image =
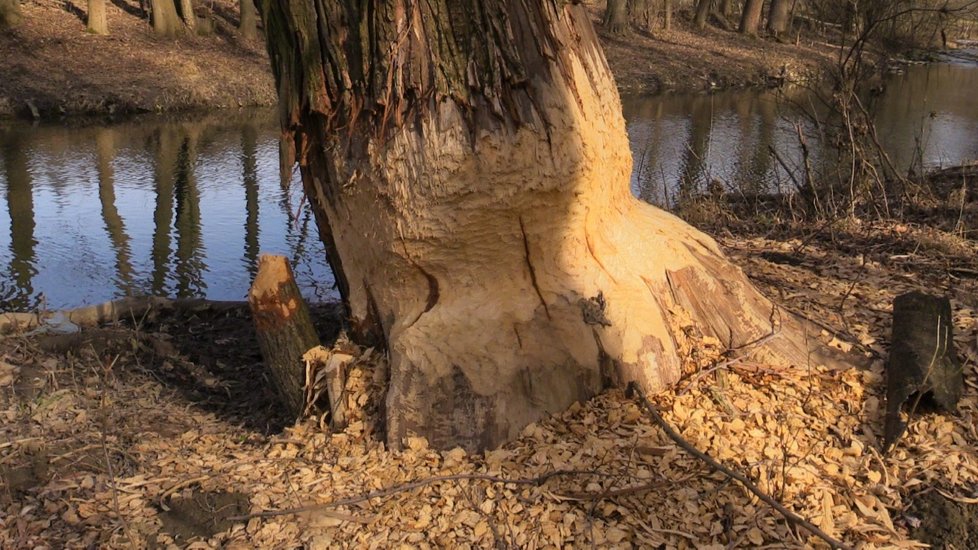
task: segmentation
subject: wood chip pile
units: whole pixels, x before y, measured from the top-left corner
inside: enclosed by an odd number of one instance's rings
[[[143,365],[136,337],[103,349],[85,348],[65,357],[41,352],[32,339],[6,338],[0,368],[0,548],[108,547],[263,548],[597,547],[731,548],[818,547],[821,541],[791,529],[782,517],[738,485],[683,452],[629,399],[615,390],[525,429],[518,441],[484,455],[431,451],[423,439],[408,439],[405,451],[389,452],[376,437],[384,371],[383,356],[365,352],[347,376],[350,423],[343,433],[328,434],[317,417],[270,436],[198,406]],[[963,503],[978,503],[978,295],[974,279],[949,279],[946,270],[931,267],[915,274],[900,260],[881,261],[870,248],[839,252],[796,243],[731,238],[725,244],[760,285],[787,304],[841,333],[834,343],[864,354],[869,367],[839,372],[810,365],[788,371],[752,362],[750,356],[704,375],[698,375],[724,359],[720,342],[702,340],[688,348],[689,374],[677,389],[649,397],[684,438],[726,465],[744,472],[757,486],[834,537],[858,548],[922,547],[911,535],[924,519],[911,505],[924,491]],[[888,456],[881,456],[883,370],[892,296],[913,288],[944,289],[952,295],[958,351],[965,366],[966,388],[956,416],[921,414],[912,418],[907,435]],[[384,495],[368,499],[351,498],[377,491]],[[292,512],[242,518],[268,511]],[[418,481],[402,490],[383,490]]]

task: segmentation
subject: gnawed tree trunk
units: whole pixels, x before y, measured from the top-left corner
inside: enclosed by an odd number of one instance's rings
[[[20,22],[21,16],[19,0],[0,0],[0,31],[14,26]]]
[[[301,174],[357,338],[374,338],[387,348],[391,365],[387,404],[387,441],[395,448],[411,433],[427,437],[434,447],[490,448],[515,437],[524,426],[614,385],[636,380],[647,391],[668,386],[680,377],[678,315],[689,315],[704,333],[736,347],[777,331],[768,350],[796,365],[815,361],[800,323],[758,293],[739,269],[726,260],[714,241],[674,216],[635,199],[629,192],[631,158],[617,90],[583,5],[553,0],[395,0],[380,2],[329,1],[316,10],[304,2],[263,0],[262,7],[285,130],[294,134]]]
[[[628,4],[627,0],[608,0],[603,20],[603,26],[606,32],[615,35],[621,35],[627,33],[629,27],[628,8]]]
[[[739,29],[740,33],[752,35],[756,35],[759,31],[762,16],[763,0],[746,0],[744,6]]]
[[[176,10],[174,0],[151,0],[152,18],[152,22],[155,33],[161,36],[170,37],[176,36],[182,29],[181,22]]]
[[[259,261],[258,273],[249,292],[248,298],[256,328],[256,334],[265,364],[269,371],[281,398],[293,419],[303,413],[305,376],[305,362],[303,358],[307,351],[318,346],[319,342],[308,308],[300,293],[287,259],[283,256],[263,255]]]
[[[108,29],[105,5],[105,0],[88,0],[87,28],[89,32],[100,35],[108,35]]]
[[[768,30],[776,36],[779,36],[788,30],[790,16],[791,0],[771,0],[768,19]]]
[[[695,26],[699,29],[703,29],[706,27],[707,21],[713,2],[713,0],[698,0],[697,7],[695,14],[694,21]]]
[[[239,27],[239,31],[243,39],[251,40],[256,37],[256,29],[257,25],[256,10],[254,0],[240,0],[239,5],[240,14]]]

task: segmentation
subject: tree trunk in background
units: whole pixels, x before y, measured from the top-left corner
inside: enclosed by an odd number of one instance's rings
[[[643,31],[650,32],[654,29],[654,12],[652,0],[628,0],[628,12],[634,25],[639,29]]]
[[[180,15],[188,29],[193,33],[196,32],[197,22],[193,4],[193,0],[179,0],[179,11]]]
[[[105,5],[105,0],[88,0],[87,28],[89,32],[100,35],[106,35],[109,33],[108,29]]]
[[[673,4],[673,0],[664,0],[663,17],[664,19],[663,26],[666,31],[671,30],[672,26]]]
[[[608,0],[602,24],[606,32],[615,35],[620,35],[625,34],[628,30],[629,23],[628,12],[628,4],[627,0]]]
[[[768,30],[777,37],[788,30],[791,4],[790,0],[771,0],[768,21]]]
[[[19,0],[0,0],[0,30],[12,27],[18,24],[21,18]]]
[[[159,36],[171,37],[175,36],[183,29],[173,0],[151,0],[152,18],[152,22],[154,30]]]
[[[239,31],[244,39],[251,40],[256,37],[256,29],[257,25],[256,14],[256,8],[254,0],[239,0],[240,12]]]
[[[739,31],[744,34],[756,35],[759,31],[762,14],[763,0],[746,0],[744,6]]]
[[[714,0],[698,0],[697,7],[695,14],[694,21],[696,28],[702,29],[706,28],[707,20]]]
[[[408,435],[425,436],[435,448],[489,449],[517,436],[525,425],[597,394],[605,388],[634,381],[650,392],[675,383],[682,373],[679,352],[687,337],[679,317],[690,319],[705,334],[737,347],[778,331],[762,360],[778,358],[799,365],[814,363],[801,323],[762,296],[712,239],[672,215],[635,199],[630,193],[631,157],[617,90],[584,5],[569,2],[508,0],[370,0],[334,0],[314,6],[304,1],[262,0],[261,8],[278,88],[284,130],[293,134],[305,192],[315,215],[356,337],[386,347],[391,367],[385,411],[388,443],[397,449]]]
[[[721,13],[724,17],[729,19],[734,13],[733,0],[722,0],[720,10]]]

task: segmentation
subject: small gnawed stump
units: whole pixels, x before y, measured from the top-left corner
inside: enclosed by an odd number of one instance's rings
[[[912,292],[896,297],[893,306],[893,326],[889,360],[886,367],[887,407],[884,430],[884,448],[888,449],[905,432],[906,424],[901,420],[900,412],[903,405],[911,396],[915,396],[911,404],[915,406],[925,398],[944,411],[953,411],[962,394],[963,384],[963,370],[956,357],[953,347],[953,329],[950,304],[947,298],[933,296],[918,292]]]
[[[319,345],[319,340],[307,306],[300,293],[289,265],[285,257],[273,255],[261,255],[258,271],[249,293],[249,302],[255,323],[258,342],[265,362],[283,402],[294,419],[303,412],[304,398],[305,366],[303,356],[308,350]]]

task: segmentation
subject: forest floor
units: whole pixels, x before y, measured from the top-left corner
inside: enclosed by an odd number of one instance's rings
[[[423,439],[409,439],[403,451],[391,452],[377,438],[385,364],[379,353],[362,349],[349,372],[346,397],[352,420],[344,431],[331,434],[316,417],[291,425],[280,410],[264,373],[246,308],[158,313],[74,335],[6,336],[0,344],[0,547],[207,548],[367,547],[600,548],[800,548],[820,545],[741,487],[684,452],[622,391],[612,391],[525,429],[518,440],[486,454],[430,450]],[[720,342],[687,330],[685,377],[678,386],[649,398],[684,438],[719,461],[744,473],[760,488],[831,535],[859,548],[923,547],[978,548],[978,336],[978,197],[968,196],[953,204],[935,204],[897,221],[794,224],[784,208],[738,216],[722,204],[704,203],[686,213],[712,222],[708,229],[755,283],[781,304],[820,325],[823,337],[863,358],[865,366],[837,372],[811,364],[788,369],[757,363],[749,354],[730,359]],[[964,395],[955,414],[917,413],[910,421],[908,432],[888,454],[882,454],[883,376],[894,297],[911,289],[948,295],[952,302],[956,350],[965,370]],[[325,342],[336,337],[339,325],[335,307],[324,306],[316,314]]]
[[[791,37],[791,42],[779,41],[769,37],[752,37],[710,26],[702,30],[692,29],[685,13],[676,13],[672,30],[658,29],[654,33],[632,30],[625,36],[613,36],[602,31],[600,23],[605,3],[598,2],[589,7],[595,27],[601,37],[605,53],[622,94],[649,94],[673,92],[700,92],[737,88],[778,86],[784,83],[806,83],[819,80],[830,69],[838,54],[839,46],[826,42],[826,38],[806,33]]]
[[[31,117],[33,108],[44,118],[56,118],[67,115],[104,115],[239,107],[274,104],[277,95],[262,40],[243,41],[237,33],[237,2],[229,0],[208,1],[215,32],[209,36],[182,36],[175,39],[161,38],[154,35],[147,19],[141,15],[138,0],[118,0],[106,3],[109,36],[97,36],[86,31],[85,14],[88,5],[83,0],[38,0],[22,4],[23,20],[17,27],[0,33],[0,117],[8,116]]]
[[[37,0],[23,4],[23,24],[0,35],[0,118],[13,116],[32,117],[32,110],[45,119],[76,115],[98,116],[271,105],[275,103],[275,87],[262,41],[242,41],[236,32],[238,3],[227,0],[207,2],[216,29],[211,36],[183,36],[173,39],[155,37],[136,0],[118,0],[106,4],[110,34],[100,37],[86,32],[84,1]],[[831,62],[834,46],[803,35],[796,45],[709,28],[703,31],[688,29],[679,13],[673,29],[652,35],[636,32],[624,37],[601,36],[609,62],[623,93],[694,92],[712,89],[774,85],[787,81],[805,81],[817,78]],[[591,6],[591,15],[598,24],[603,7]]]

